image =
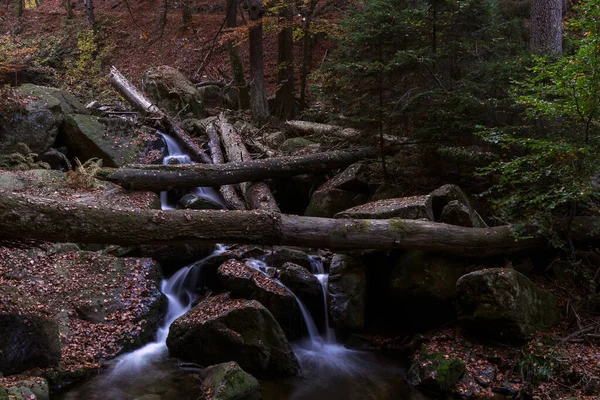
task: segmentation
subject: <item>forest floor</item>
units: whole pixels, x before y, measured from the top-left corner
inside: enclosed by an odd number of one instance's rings
[[[600,387],[600,350],[598,346],[600,320],[597,315],[600,305],[600,298],[590,298],[587,278],[594,278],[594,270],[578,265],[568,279],[560,273],[550,271],[551,280],[537,281],[558,296],[563,310],[563,320],[559,326],[522,347],[481,345],[465,336],[462,329],[452,326],[428,333],[425,345],[434,351],[457,356],[467,362],[467,369],[476,379],[480,385],[495,386],[507,381],[514,383],[515,387],[529,385],[529,399],[598,399]],[[194,82],[209,81],[230,81],[231,74],[221,28],[225,12],[223,2],[215,3],[204,0],[195,4],[196,12],[189,23],[183,24],[181,12],[174,3],[166,18],[166,22],[162,28],[160,22],[164,2],[157,0],[129,2],[118,0],[97,1],[96,14],[105,47],[110,50],[104,59],[101,69],[105,73],[113,64],[138,86],[147,68],[162,65],[177,67]],[[53,37],[76,44],[76,34],[86,28],[81,3],[74,3],[75,19],[68,20],[59,0],[44,0],[38,8],[25,11],[20,34],[13,35],[18,25],[9,2],[0,5],[0,38],[10,36],[18,42],[34,41],[38,51]],[[265,75],[269,96],[273,96],[276,84],[277,62],[277,34],[266,27],[264,47]],[[328,53],[330,44],[320,41],[313,51],[313,69],[318,67]],[[60,51],[59,42],[54,41],[54,47],[44,53],[49,59],[53,56],[50,51]],[[240,46],[244,59],[248,59],[247,42],[242,42]],[[497,366],[492,383],[488,374],[490,364]],[[295,49],[296,60],[300,59],[301,48],[298,44]],[[467,393],[469,388],[458,388]]]

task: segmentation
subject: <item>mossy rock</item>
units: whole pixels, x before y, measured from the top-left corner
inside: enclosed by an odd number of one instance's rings
[[[407,375],[407,380],[411,385],[422,389],[428,391],[440,394],[447,393],[459,382],[465,371],[465,363],[460,359],[452,356],[434,352],[430,352],[423,346],[419,353],[419,357],[413,361]]]
[[[257,400],[261,399],[260,386],[258,380],[251,375],[246,373],[236,362],[232,361],[208,367],[199,374],[202,380],[202,384],[204,389],[211,392],[211,399],[218,400]]]

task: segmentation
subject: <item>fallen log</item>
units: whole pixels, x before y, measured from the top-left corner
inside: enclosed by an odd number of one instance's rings
[[[360,131],[352,128],[346,128],[339,126],[319,123],[299,120],[291,120],[285,122],[284,125],[285,132],[290,134],[304,136],[308,135],[331,136],[335,136],[346,139],[357,139],[360,135]]]
[[[118,184],[128,189],[137,190],[170,190],[176,188],[191,188],[199,186],[216,186],[276,178],[289,177],[303,174],[325,172],[332,169],[345,167],[363,159],[376,156],[376,150],[364,148],[353,151],[333,151],[302,156],[273,158],[262,160],[245,161],[222,164],[149,165],[131,165],[125,168],[113,169],[104,169],[99,173],[98,177]]]
[[[406,248],[443,252],[470,257],[476,257],[510,253],[541,246],[545,243],[541,238],[517,240],[512,237],[509,227],[479,228],[468,228],[426,221],[394,219],[382,220],[350,220],[295,216],[263,211],[182,210],[168,211],[97,207],[69,202],[44,199],[2,191],[0,195],[0,238],[39,240],[57,242],[98,243],[125,245],[194,243],[244,243],[290,245],[336,249],[380,249],[384,250]]]
[[[224,163],[224,159],[220,144],[220,140],[215,126],[212,123],[207,126],[205,130],[209,139],[209,148],[212,160],[214,165],[221,165]],[[242,210],[246,209],[244,202],[239,197],[233,185],[223,184],[220,188],[220,192],[227,206],[231,209]]]
[[[244,198],[251,209],[279,212],[279,208],[268,186],[262,181],[253,182],[246,180],[240,184]],[[247,162],[253,160],[246,148],[240,136],[227,120],[222,112],[219,117],[219,124],[222,141],[226,151],[229,161],[234,162]]]
[[[183,147],[190,155],[190,157],[193,161],[205,163],[211,163],[211,159],[204,152],[184,130],[179,125],[175,120],[170,117],[151,102],[130,82],[113,66],[110,73],[109,78],[111,83],[128,102],[135,108],[141,112],[155,117],[157,122],[162,126],[158,128],[175,137]]]

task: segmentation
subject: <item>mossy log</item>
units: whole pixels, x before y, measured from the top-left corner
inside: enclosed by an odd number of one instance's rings
[[[103,169],[98,178],[111,181],[131,190],[169,190],[175,188],[191,188],[199,186],[217,186],[275,178],[289,177],[302,174],[323,172],[333,169],[345,167],[357,161],[376,155],[374,150],[366,148],[354,151],[333,151],[302,156],[273,158],[262,160],[245,161],[222,164],[149,165],[131,165],[126,168],[114,169]]]
[[[97,243],[127,245],[154,244],[201,243],[244,243],[290,245],[336,249],[380,249],[384,250],[406,248],[443,252],[462,256],[475,257],[510,253],[543,245],[543,239],[531,239],[517,240],[513,238],[509,227],[481,228],[468,228],[426,221],[393,219],[381,220],[350,220],[295,216],[263,211],[182,210],[168,211],[111,208],[102,206],[96,207],[64,201],[57,201],[0,191],[0,239],[27,239],[58,242]]]

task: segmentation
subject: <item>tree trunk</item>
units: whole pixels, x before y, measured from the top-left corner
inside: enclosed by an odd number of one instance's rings
[[[212,159],[214,165],[222,165],[224,162],[223,152],[221,151],[220,142],[216,127],[212,123],[207,126],[206,131],[207,135],[209,138],[209,146]],[[228,208],[236,210],[245,210],[246,208],[244,202],[239,197],[233,185],[225,185],[221,184],[220,188],[220,192]],[[203,185],[195,185],[199,187]]]
[[[261,0],[248,0],[249,7],[248,12],[250,21],[249,42],[251,86],[250,87],[252,119],[260,124],[265,123],[269,116],[269,112],[264,77],[264,71],[262,33],[263,32],[262,21],[262,16],[263,12]]]
[[[84,0],[84,7],[86,15],[86,18],[89,29],[94,29],[95,27],[95,18],[93,8],[94,8],[93,1],[94,0]]]
[[[332,135],[346,139],[357,139],[360,135],[360,131],[350,128],[345,128],[340,126],[297,120],[293,120],[289,121],[286,121],[284,125],[285,131],[295,135],[313,135],[328,136]]]
[[[71,0],[63,0],[63,4],[65,8],[67,14],[67,18],[71,20],[74,16],[72,8]]]
[[[302,108],[306,107],[307,82],[309,73],[312,66],[312,60],[311,43],[312,35],[311,28],[312,20],[318,0],[309,0],[309,4],[303,11],[304,15],[303,32],[302,57],[301,74],[300,104]]]
[[[283,3],[280,15],[284,26],[278,34],[278,62],[277,87],[275,100],[276,108],[276,115],[283,119],[291,119],[295,118],[296,110],[295,98],[294,81],[293,38],[292,24],[293,16],[293,11],[291,5]]]
[[[547,55],[559,57],[562,53],[562,10],[563,0],[531,0],[531,23],[530,46],[532,53],[539,55]]]
[[[251,209],[279,212],[279,208],[268,186],[263,182],[242,182],[240,186],[245,199]],[[241,138],[234,129],[227,121],[224,114],[220,113],[219,122],[222,139],[229,161],[234,162],[238,162],[251,161],[252,159],[244,145]]]
[[[242,59],[239,53],[239,49],[231,39],[227,44],[227,47],[231,65],[233,77],[237,88],[239,98],[238,105],[240,109],[250,109],[250,96],[244,73]],[[226,10],[227,8],[226,25],[229,28],[235,28],[237,25],[237,12],[238,0],[227,0]]]
[[[113,66],[111,70],[109,78],[111,83],[124,98],[129,102],[139,111],[145,114],[153,114],[159,119],[156,121],[162,124],[161,129],[174,136],[188,153],[190,153],[190,158],[195,161],[210,164],[212,161],[185,131],[180,127],[178,123],[152,103]]]
[[[380,249],[384,250],[406,248],[443,252],[470,257],[477,257],[509,253],[541,246],[544,242],[538,239],[514,240],[508,227],[482,228],[469,228],[418,220],[349,220],[294,216],[262,211],[246,211],[184,210],[170,211],[123,209],[96,207],[74,203],[35,198],[18,194],[0,192],[0,233],[3,238],[16,239],[28,239],[59,242],[98,243],[126,245],[198,243],[244,243],[290,245],[336,249]]]
[[[127,168],[111,169],[103,169],[99,177],[111,181],[131,190],[147,190],[156,191],[169,190],[177,188],[191,188],[201,186],[218,186],[267,179],[288,177],[303,174],[324,172],[333,169],[345,167],[363,159],[376,156],[377,152],[372,149],[362,149],[352,152],[336,151],[293,157],[286,157],[226,163],[222,164],[218,157],[213,156],[214,164],[156,165],[131,165]],[[213,143],[213,133],[209,126],[207,132]],[[219,144],[211,144],[211,150]],[[243,188],[247,189],[248,183]]]

